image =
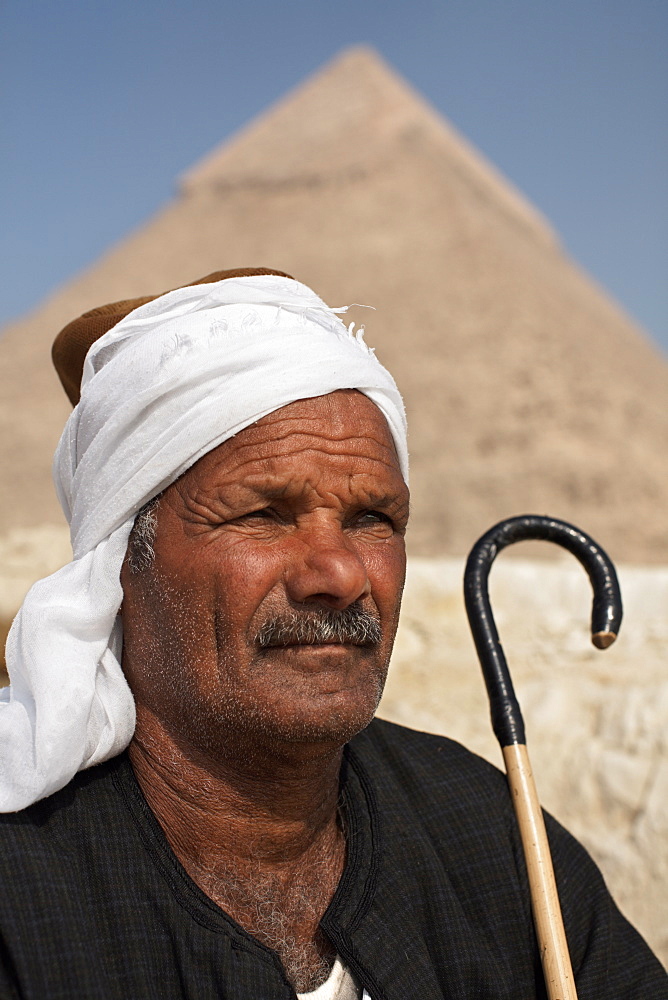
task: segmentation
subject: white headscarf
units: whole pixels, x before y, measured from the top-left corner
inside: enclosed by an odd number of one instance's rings
[[[342,388],[355,388],[366,394],[383,412],[394,440],[403,476],[407,479],[406,425],[402,399],[392,378],[361,339],[304,284],[277,276],[250,276],[181,288],[136,309],[92,345],[85,362],[80,401],[68,420],[55,455],[53,471],[58,496],[70,524],[74,561],[31,588],[11,629],[6,649],[11,686],[0,691],[0,812],[19,810],[63,787],[77,771],[120,753],[131,740],[135,723],[134,701],[120,666],[122,638],[118,613],[122,598],[120,572],[135,515],[145,502],[165,489],[202,456],[260,418],[293,401],[323,395]]]

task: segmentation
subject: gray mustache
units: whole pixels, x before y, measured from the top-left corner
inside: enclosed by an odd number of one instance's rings
[[[352,605],[340,611],[322,608],[309,611],[287,613],[270,619],[261,626],[256,635],[256,641],[261,648],[299,644],[321,644],[334,642],[364,646],[380,644],[382,636],[381,626],[377,619],[366,610],[356,605]]]

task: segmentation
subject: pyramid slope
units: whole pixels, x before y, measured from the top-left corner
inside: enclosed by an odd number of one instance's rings
[[[60,516],[49,480],[50,459],[69,407],[50,369],[49,346],[59,327],[85,309],[113,299],[161,291],[222,267],[264,265],[290,271],[333,303],[368,302],[377,313],[358,312],[381,359],[393,371],[404,394],[409,414],[414,506],[411,547],[420,555],[461,554],[493,520],[524,511],[548,512],[575,521],[600,538],[613,556],[633,562],[668,562],[668,534],[663,523],[668,491],[663,457],[668,436],[668,365],[642,334],[564,254],[541,216],[371,52],[349,51],[185,175],[175,201],[23,321],[11,327],[0,345],[2,467],[13,470],[0,484],[0,520],[4,527],[57,522]]]

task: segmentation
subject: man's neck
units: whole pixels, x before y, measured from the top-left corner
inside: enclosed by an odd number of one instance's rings
[[[205,753],[178,744],[154,718],[139,714],[137,731],[129,749],[131,762],[141,789],[181,864],[201,889],[256,938],[279,953],[291,981],[299,990],[314,989],[327,975],[334,953],[319,929],[319,922],[337,887],[345,863],[345,840],[337,815],[341,749],[317,757],[310,753],[237,755],[211,761]]]
[[[285,754],[254,751],[252,756],[241,749],[236,754],[212,756],[173,738],[154,717],[139,714],[136,734],[129,748],[131,762],[142,791],[178,856],[185,855],[193,862],[210,862],[218,852],[240,859],[264,860],[270,864],[288,863],[298,857],[336,823],[339,777],[342,749],[336,748],[317,756],[310,752]]]

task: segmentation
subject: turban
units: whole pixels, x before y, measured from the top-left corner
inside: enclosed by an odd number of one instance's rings
[[[394,440],[402,473],[407,478],[406,426],[402,400],[393,379],[350,325],[306,286],[281,274],[264,273],[196,283],[144,301],[93,342],[84,357],[80,398],[65,427],[54,458],[53,474],[58,496],[70,526],[73,561],[29,590],[6,643],[10,687],[0,692],[0,811],[19,810],[63,787],[77,771],[114,756],[128,745],[135,727],[134,701],[121,669],[120,573],[135,515],[146,502],[164,490],[206,453],[264,416],[289,403],[348,388],[361,390],[382,410]],[[75,356],[86,348],[85,338],[69,337]],[[106,315],[103,309],[88,315],[93,328]],[[59,344],[61,357],[67,355],[67,344]],[[77,398],[70,380],[70,397]]]

